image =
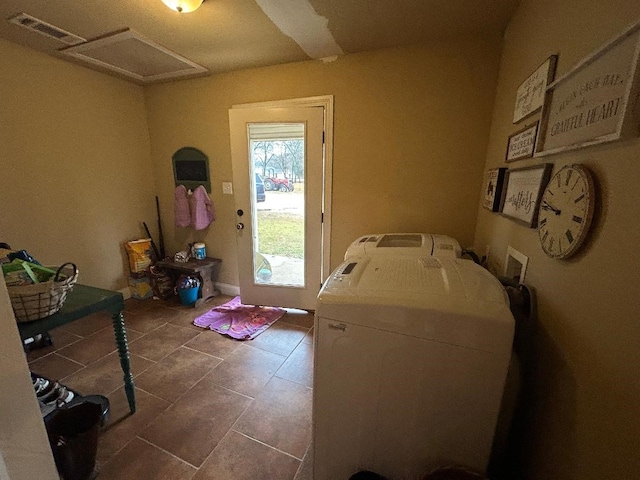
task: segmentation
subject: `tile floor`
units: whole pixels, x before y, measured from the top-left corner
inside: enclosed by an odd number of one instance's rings
[[[54,345],[28,354],[31,371],[55,379],[84,394],[97,393],[110,397],[112,418],[100,436],[97,461],[100,471],[99,480],[120,479],[242,480],[246,479],[295,480],[311,480],[309,452],[311,433],[313,315],[305,313],[288,313],[254,340],[241,342],[194,326],[192,320],[215,305],[229,301],[231,297],[220,296],[197,309],[187,308],[174,301],[127,300],[125,318],[137,397],[137,412],[130,416],[122,384],[122,377],[109,316],[105,314],[94,315],[52,331]]]

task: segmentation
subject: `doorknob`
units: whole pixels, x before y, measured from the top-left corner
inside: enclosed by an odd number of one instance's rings
[[[238,231],[239,230],[243,230],[244,228],[244,224],[242,223],[237,223],[236,227]]]

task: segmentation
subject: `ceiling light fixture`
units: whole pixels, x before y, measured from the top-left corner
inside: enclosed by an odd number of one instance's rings
[[[171,9],[180,13],[189,13],[194,11],[200,7],[204,0],[161,0],[165,5]]]

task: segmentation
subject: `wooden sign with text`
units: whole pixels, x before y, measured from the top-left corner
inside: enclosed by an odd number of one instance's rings
[[[538,205],[543,191],[549,180],[552,168],[552,164],[543,164],[535,166],[517,169],[512,169],[508,170],[505,178],[505,185],[503,189],[501,213],[526,226],[532,228],[537,228]]]
[[[500,204],[502,196],[502,189],[503,187],[505,174],[507,169],[505,168],[496,168],[487,170],[485,177],[484,190],[484,194],[482,203],[483,207],[493,212],[498,212],[500,208]]]
[[[510,136],[508,140],[506,156],[506,162],[532,157],[534,153],[534,149],[536,140],[536,137],[539,121],[534,124],[526,127]]]
[[[522,119],[534,113],[543,106],[547,85],[553,80],[557,61],[557,55],[552,55],[529,76],[519,87],[517,91],[513,119],[513,123],[516,123]]]
[[[636,24],[582,61],[569,72],[548,87],[543,113],[539,138],[536,148],[536,156],[550,154],[630,137],[637,136],[640,125],[638,98],[638,79],[639,75],[638,60],[640,49],[640,22]]]

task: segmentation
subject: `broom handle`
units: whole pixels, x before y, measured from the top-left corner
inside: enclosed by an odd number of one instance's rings
[[[159,243],[159,247],[161,258],[162,259],[166,258],[165,257],[165,250],[163,234],[162,230],[160,214],[159,201],[158,196],[155,197],[156,203],[157,217],[158,225],[159,239],[158,237]]]
[[[160,253],[152,237],[151,236],[149,229],[146,223],[147,222],[143,222],[143,225],[149,239],[150,239],[152,248],[156,257],[156,260],[161,260],[160,255]]]

